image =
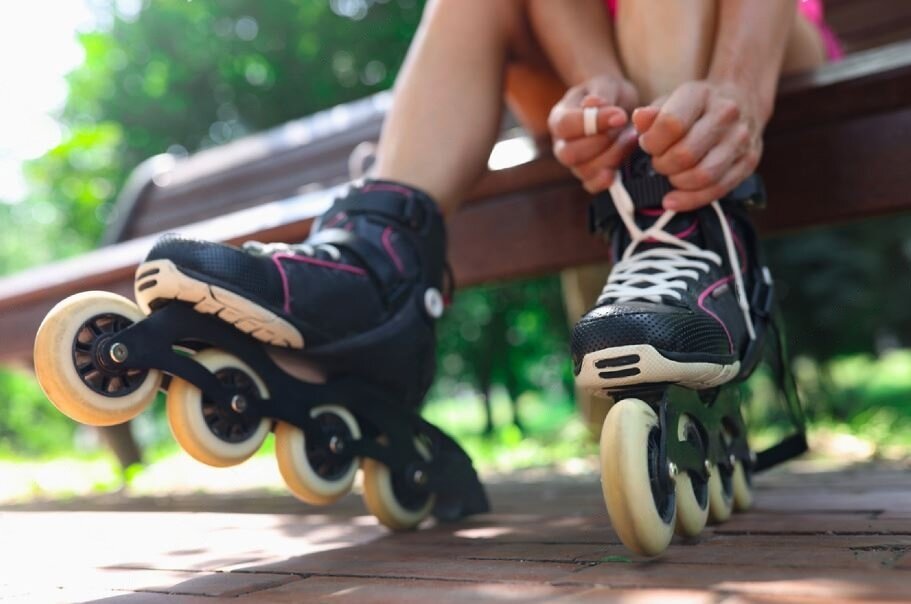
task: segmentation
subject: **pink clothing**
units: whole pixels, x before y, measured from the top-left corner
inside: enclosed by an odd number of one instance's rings
[[[827,55],[830,61],[835,61],[844,57],[844,52],[837,38],[825,21],[824,16],[823,0],[799,0],[798,8],[803,17],[805,18],[817,27],[825,45]],[[612,19],[616,14],[618,0],[605,0]]]

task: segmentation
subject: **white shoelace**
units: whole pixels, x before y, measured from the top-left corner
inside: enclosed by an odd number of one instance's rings
[[[618,173],[609,190],[617,210],[631,237],[631,241],[624,251],[621,259],[616,263],[598,300],[599,304],[604,302],[619,303],[642,300],[660,303],[663,295],[681,300],[687,287],[686,279],[699,279],[700,272],[707,273],[711,267],[709,262],[721,267],[723,259],[714,252],[706,250],[665,231],[665,227],[675,215],[675,211],[665,211],[647,230],[640,229],[635,220],[635,206]],[[744,319],[750,339],[755,339],[756,335],[752,322],[739,259],[728,222],[718,202],[714,201],[711,205],[720,222],[729,262],[733,269],[736,297]],[[639,244],[650,239],[669,245],[635,253]]]

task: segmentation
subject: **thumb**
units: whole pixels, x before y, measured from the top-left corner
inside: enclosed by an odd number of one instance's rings
[[[667,97],[660,97],[647,106],[635,109],[632,115],[632,121],[635,128],[640,134],[644,134],[654,123]]]

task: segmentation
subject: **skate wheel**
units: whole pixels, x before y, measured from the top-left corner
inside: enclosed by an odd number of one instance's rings
[[[287,422],[279,422],[275,431],[275,441],[276,455],[280,472],[290,491],[301,500],[312,505],[327,505],[339,499],[350,491],[359,465],[359,458],[341,458],[325,446],[317,448],[309,443],[303,430]],[[350,412],[339,406],[329,405],[313,408],[310,416],[319,422],[330,438],[342,438],[344,443],[362,438],[357,421]]]
[[[731,477],[731,472],[723,466],[719,466],[715,464],[711,464],[710,471],[711,472],[708,483],[709,501],[709,518],[712,523],[720,523],[725,521],[730,517],[733,507],[733,493]]]
[[[753,496],[752,483],[750,471],[746,469],[741,461],[737,460],[735,464],[732,480],[733,500],[735,511],[746,511],[751,508],[753,501]]]
[[[677,511],[676,524],[676,533],[685,537],[694,537],[699,535],[706,525],[709,512],[708,482],[698,475],[692,475],[688,472],[680,472],[676,478],[675,490]],[[695,424],[689,416],[682,415],[678,423],[678,440],[689,442],[703,451],[705,450],[702,438]]]
[[[101,365],[95,354],[97,345],[108,340],[115,334],[145,317],[136,305],[124,297],[109,292],[89,291],[68,297],[52,308],[38,328],[34,349],[34,359],[36,376],[47,397],[62,413],[84,424],[104,426],[126,422],[139,414],[153,401],[161,382],[162,376],[159,370],[123,369]]]
[[[271,421],[255,414],[255,404],[250,404],[249,410],[241,413],[221,408],[205,397],[199,388],[187,381],[174,376],[167,393],[167,412],[168,422],[175,439],[186,452],[198,461],[212,466],[223,467],[239,464],[254,454],[264,441],[271,427]],[[216,349],[207,349],[196,354],[193,359],[215,375],[220,382],[237,388],[249,401],[268,397],[268,392],[262,381],[251,368],[235,357]]]
[[[410,482],[407,477],[394,475],[386,465],[374,459],[365,458],[361,464],[364,473],[363,496],[367,509],[384,525],[393,530],[408,530],[416,527],[429,515],[435,502],[435,495],[416,492],[410,487]],[[427,461],[431,460],[430,450],[419,440],[415,438],[415,446],[419,454]]]
[[[649,556],[659,555],[668,547],[674,531],[676,510],[674,491],[671,484],[659,485],[658,458],[661,435],[657,416],[648,404],[638,399],[624,399],[615,404],[608,413],[601,433],[600,454],[603,494],[612,525],[623,543],[634,552]]]

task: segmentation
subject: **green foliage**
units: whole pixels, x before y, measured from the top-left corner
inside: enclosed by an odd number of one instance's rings
[[[190,153],[390,87],[419,20],[424,0],[144,0],[135,14],[119,13],[113,0],[100,12],[97,30],[80,36],[85,61],[68,77],[69,95],[59,118],[65,129],[62,143],[26,167],[32,193],[16,206],[0,205],[0,275],[96,247],[108,222],[112,201],[135,165],[161,152]],[[882,427],[911,416],[906,401],[911,388],[900,381],[894,389],[844,380],[843,376],[877,375],[879,365],[865,357],[861,372],[838,356],[874,352],[895,344],[907,345],[911,331],[907,279],[911,270],[910,217],[815,232],[769,242],[770,258],[782,299],[793,351],[819,360],[817,373],[804,371],[806,395],[817,420],[859,422]],[[462,290],[440,326],[439,376],[432,397],[458,404],[429,405],[428,414],[469,434],[480,432],[478,392],[499,392],[518,400],[525,424],[534,430],[534,418],[562,426],[571,388],[566,325],[556,278]],[[0,450],[51,451],[72,441],[73,425],[49,405],[33,382],[20,374],[0,371]],[[477,455],[503,456],[497,445],[515,445],[517,431],[503,426],[489,442],[468,440]],[[769,385],[760,377],[751,390],[761,400]],[[757,420],[775,420],[773,412],[759,408]],[[573,440],[557,430],[557,443]],[[504,408],[498,393],[495,414]],[[149,433],[165,434],[159,426]]]
[[[179,154],[195,152],[390,87],[419,20],[424,2],[413,0],[269,0],[234,0],[214,1],[158,0],[142,3],[138,14],[118,14],[115,1],[99,15],[99,29],[78,37],[85,53],[82,65],[68,76],[69,95],[59,118],[65,129],[64,140],[55,148],[26,167],[31,193],[18,208],[0,207],[0,274],[88,250],[98,244],[106,225],[112,201],[133,168],[148,157],[168,151]]]
[[[133,168],[146,158],[169,150],[177,154],[197,151],[350,100],[360,98],[390,86],[418,22],[424,2],[412,0],[270,0],[266,3],[256,0],[159,0],[143,2],[137,14],[119,14],[113,1],[100,13],[98,30],[80,35],[85,61],[68,77],[69,93],[59,119],[65,130],[61,144],[26,166],[30,195],[15,206],[0,204],[0,275],[95,248],[105,229],[113,200]],[[0,446],[23,451],[51,450],[72,440],[72,424],[50,406],[35,384],[20,375],[0,369],[0,391],[6,398],[0,408]]]
[[[841,227],[817,230],[767,241],[766,246],[788,331],[789,348],[796,355],[804,355],[822,361],[850,354],[874,354],[894,347],[911,345],[911,314],[909,278],[911,270],[911,215],[869,220]]]
[[[451,396],[467,384],[484,393],[494,384],[502,385],[514,400],[529,390],[565,398],[570,398],[572,378],[568,354],[568,328],[563,307],[559,280],[555,276],[527,281],[490,285],[457,291],[453,304],[439,324],[439,373],[434,396]]]
[[[30,377],[21,372],[3,371],[0,375],[0,392],[2,396],[0,403],[0,454],[38,454],[71,450],[75,424],[47,403],[36,382]]]

